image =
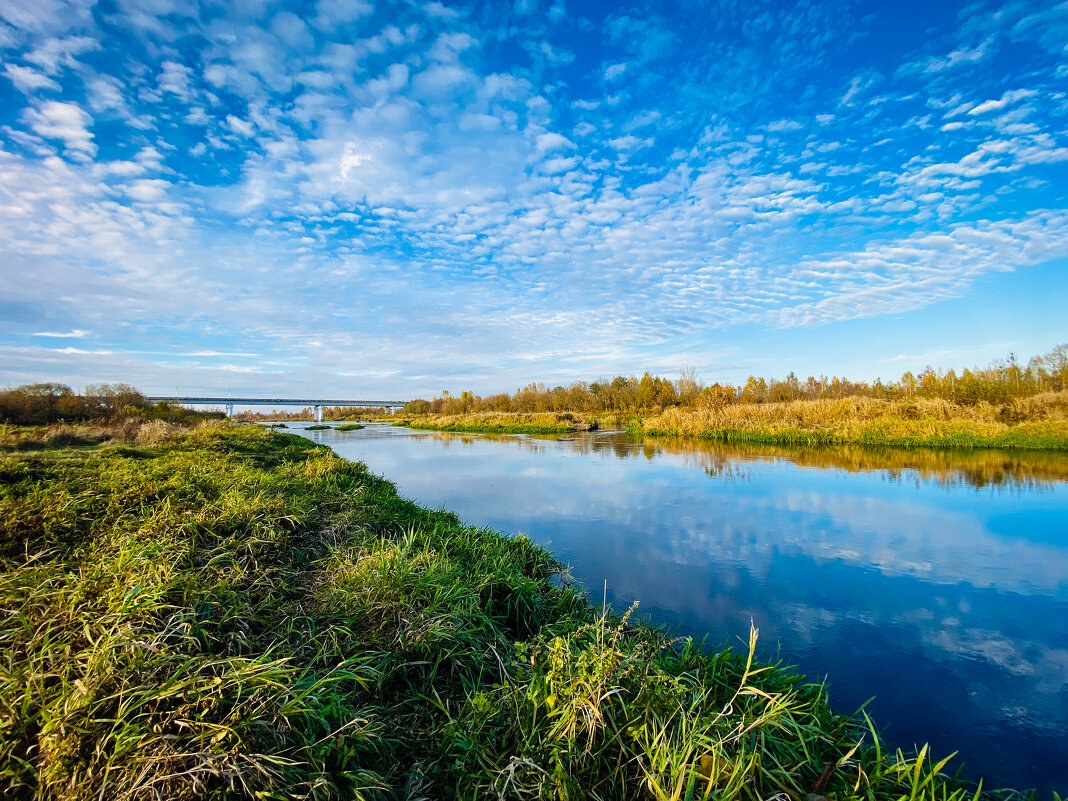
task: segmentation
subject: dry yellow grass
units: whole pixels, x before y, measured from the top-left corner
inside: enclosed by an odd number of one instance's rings
[[[56,423],[46,426],[0,426],[0,449],[17,450],[93,445],[104,443],[134,444],[152,446],[166,441],[181,433],[191,431],[191,426],[159,420],[146,421],[137,419],[118,421],[104,421],[80,423]],[[196,427],[228,426],[226,422],[209,421],[201,423]]]
[[[676,407],[641,421],[644,433],[695,436],[725,440],[820,444],[852,443],[878,445],[973,447],[989,446],[1068,449],[1068,392],[1042,394],[1003,405],[980,404],[964,406],[940,399],[916,399],[892,401],[864,398],[759,404],[702,405],[692,408]]]

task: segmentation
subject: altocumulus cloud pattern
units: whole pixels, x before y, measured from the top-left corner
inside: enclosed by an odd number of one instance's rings
[[[0,6],[0,381],[13,383],[53,375],[79,381],[123,373],[150,389],[175,382],[271,388],[273,382],[343,376],[383,391],[434,390],[457,376],[492,390],[512,379],[710,363],[736,327],[788,330],[911,311],[965,295],[982,275],[1052,263],[1067,256],[1068,3],[1041,2],[909,3],[841,2],[497,3],[322,1],[312,3],[5,0]]]

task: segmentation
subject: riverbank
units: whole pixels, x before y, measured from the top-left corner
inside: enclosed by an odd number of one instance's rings
[[[425,415],[391,420],[394,425],[404,425],[413,429],[452,432],[496,434],[565,434],[583,430],[595,430],[599,424],[595,418],[569,412],[519,413],[501,413],[486,412],[458,415]]]
[[[1004,448],[1038,450],[1068,450],[1068,392],[1039,395],[1000,406],[983,403],[965,406],[938,399],[915,399],[907,401],[891,401],[863,398],[803,401],[769,404],[732,404],[691,409],[675,408],[642,420],[638,432],[655,436],[695,436],[710,440],[788,445],[843,445],[848,444],[905,448]]]
[[[1039,450],[1068,450],[1068,392],[1042,394],[1001,405],[986,404],[962,405],[939,399],[883,400],[867,398],[828,399],[756,404],[703,402],[695,406],[672,407],[656,414],[635,414],[628,418],[564,412],[524,413],[484,413],[406,417],[399,422],[417,429],[478,433],[562,434],[625,425],[634,436],[696,437],[713,441],[783,445],[855,445],[902,448],[993,448]]]
[[[423,509],[398,497],[393,485],[303,439],[250,426],[165,432],[151,443],[13,453],[0,457],[0,606],[20,612],[0,618],[0,638],[10,659],[0,666],[0,783],[11,797],[314,797],[319,798],[488,797],[766,798],[778,793],[799,801],[812,791],[837,799],[973,797],[939,773],[944,763],[878,748],[868,724],[833,712],[824,691],[782,668],[752,663],[751,653],[710,652],[624,617],[603,618],[589,601],[557,580],[561,565],[530,541],[465,526],[451,513]]]

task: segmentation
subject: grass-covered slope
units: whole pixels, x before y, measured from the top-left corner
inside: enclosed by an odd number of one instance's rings
[[[831,711],[821,690],[784,670],[752,664],[744,653],[711,653],[625,619],[601,618],[586,600],[552,581],[560,565],[529,541],[464,526],[450,513],[424,510],[398,497],[391,484],[305,440],[253,427],[206,428],[143,445],[0,455],[0,796],[19,799],[688,798],[804,799],[813,789],[834,799],[965,798],[926,755],[884,754],[867,727]]]

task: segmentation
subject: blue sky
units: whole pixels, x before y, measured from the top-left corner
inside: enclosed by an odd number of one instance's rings
[[[442,390],[508,391],[533,379],[556,383],[650,370],[670,377],[691,364],[706,381],[743,381],[748,373],[898,378],[906,369],[984,364],[1011,351],[1027,358],[1068,339],[1068,2],[693,1],[639,4],[520,0],[512,4],[330,0],[304,3],[5,0],[0,5],[0,383],[125,381],[148,391],[221,391],[418,396]]]

